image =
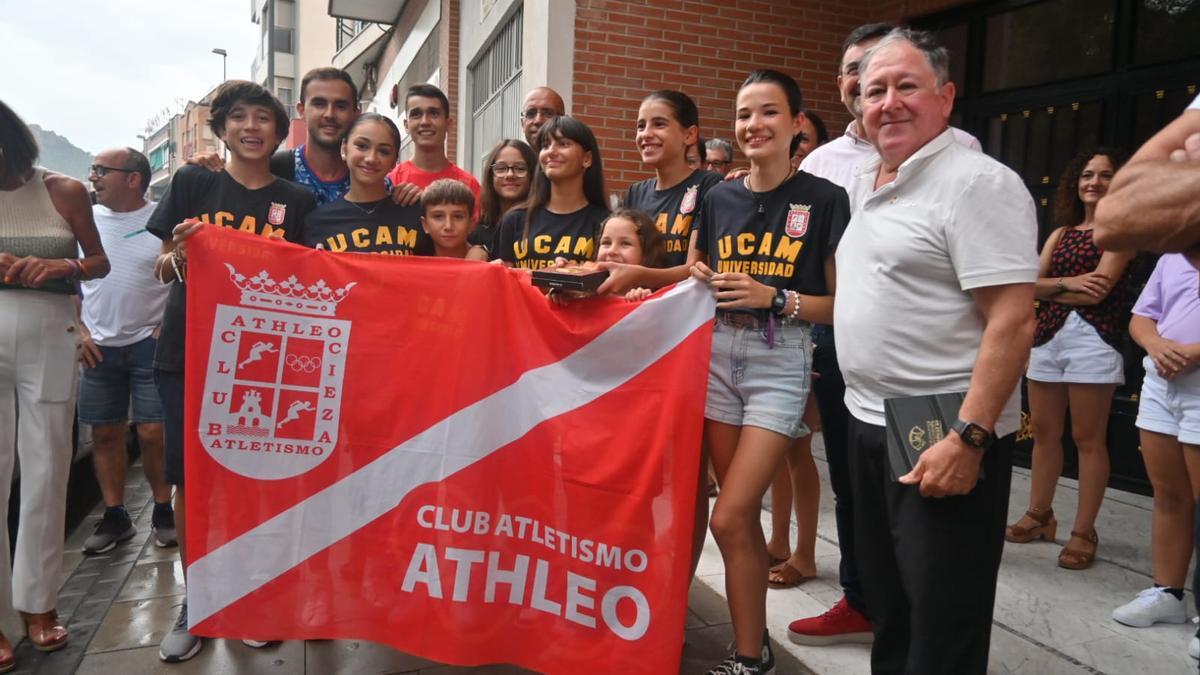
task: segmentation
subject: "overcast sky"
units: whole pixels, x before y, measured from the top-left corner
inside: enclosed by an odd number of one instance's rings
[[[41,0],[0,0],[0,97],[27,122],[54,131],[90,153],[116,146],[142,147],[137,135],[145,133],[146,122],[168,107],[177,112],[188,99],[199,99],[221,81],[222,57],[211,52],[214,47],[228,50],[228,77],[248,79],[260,29],[251,22],[251,0],[100,0],[96,2]]]

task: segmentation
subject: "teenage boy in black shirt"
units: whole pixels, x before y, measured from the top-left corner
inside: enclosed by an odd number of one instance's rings
[[[164,411],[165,472],[167,481],[176,486],[176,520],[180,557],[187,574],[184,466],[184,381],[187,257],[187,239],[206,224],[232,228],[266,237],[300,241],[300,225],[315,205],[313,192],[306,187],[275,177],[270,170],[270,156],[288,134],[288,113],[274,96],[257,84],[234,80],[221,85],[212,101],[209,125],[230,151],[230,160],[223,172],[213,172],[198,166],[182,166],[173,177],[169,189],[148,222],[147,229],[164,241],[155,268],[156,278],[171,285],[155,359],[155,378]],[[186,600],[174,628],[166,634],[160,647],[160,659],[169,662],[185,661],[200,651],[203,641],[188,632]],[[244,641],[251,646],[262,646],[267,643]]]

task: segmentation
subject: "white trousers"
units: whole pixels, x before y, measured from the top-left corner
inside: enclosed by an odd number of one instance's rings
[[[0,616],[10,615],[13,609],[34,613],[53,610],[61,583],[67,485],[72,457],[72,426],[75,413],[80,342],[71,296],[25,290],[0,290]],[[10,566],[7,511],[15,457],[19,453],[20,476],[20,514],[15,560]]]

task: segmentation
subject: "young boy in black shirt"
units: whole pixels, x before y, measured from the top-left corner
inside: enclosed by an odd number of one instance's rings
[[[155,265],[155,277],[171,285],[155,359],[155,378],[164,411],[165,472],[167,481],[176,486],[176,522],[181,560],[187,569],[184,467],[184,381],[187,261],[187,239],[205,225],[228,227],[272,238],[300,241],[300,224],[315,205],[313,193],[305,187],[276,177],[270,172],[270,156],[288,134],[288,114],[280,102],[263,87],[247,81],[228,81],[219,88],[212,102],[209,126],[228,148],[231,156],[224,172],[212,172],[198,166],[183,166],[176,172],[166,194],[149,221],[146,229],[163,240],[162,251]],[[166,634],[160,647],[160,659],[174,663],[189,659],[201,650],[202,640],[187,631],[187,607],[185,601],[174,628]],[[252,647],[266,644],[247,640]]]

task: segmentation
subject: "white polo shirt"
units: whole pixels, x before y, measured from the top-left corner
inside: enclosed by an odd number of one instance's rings
[[[876,157],[861,170],[850,193],[853,215],[836,253],[837,281],[834,316],[836,346],[847,389],[845,401],[851,414],[865,423],[884,426],[884,400],[888,398],[968,390],[984,327],[984,321],[968,290],[987,286],[1036,282],[1038,269],[1037,224],[1033,199],[1018,175],[987,155],[958,144],[949,128],[902,164],[894,181],[874,191],[874,180],[880,160]],[[1019,429],[1020,397],[1015,388],[996,424],[995,433],[1002,437]]]
[[[805,157],[800,166],[802,170],[832,182],[851,192],[853,179],[857,174],[857,170],[877,155],[875,147],[865,138],[858,135],[855,129],[855,123],[852,119],[844,135],[821,146]],[[981,145],[975,137],[964,131],[951,127],[956,142],[977,151],[981,151]],[[852,200],[851,207],[855,206]]]
[[[118,347],[130,345],[149,337],[161,322],[169,288],[153,277],[154,264],[162,243],[144,227],[157,205],[154,201],[141,208],[130,212],[115,212],[102,205],[93,205],[93,213],[102,244],[112,269],[106,277],[81,282],[82,300],[82,319],[97,344],[107,347]]]

